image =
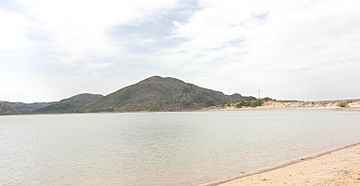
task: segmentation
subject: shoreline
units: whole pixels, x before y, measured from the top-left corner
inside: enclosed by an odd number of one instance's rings
[[[349,111],[360,112],[360,101],[359,99],[355,99],[353,100],[347,100],[346,105],[342,106],[344,107],[339,106],[339,100],[325,101],[312,102],[308,101],[267,101],[262,104],[264,105],[253,107],[240,107],[240,108],[235,104],[226,105],[225,107],[212,107],[206,108],[203,110],[208,111],[214,110],[223,111],[233,111],[256,110],[321,110],[344,111]]]
[[[38,113],[6,114],[0,114],[0,117],[21,116],[32,116],[53,115],[73,115],[94,114],[125,114],[144,113],[176,113],[197,112],[231,112],[252,111],[278,111],[295,110],[299,110],[320,111],[332,111],[353,112],[360,112],[360,108],[299,108],[276,108],[260,107],[256,107],[252,108],[248,107],[246,108],[224,109],[201,109],[197,110],[175,111],[148,111],[126,112],[82,112],[60,113]]]
[[[249,182],[241,183],[242,180],[247,179],[256,180],[255,176],[266,176],[264,175],[273,171],[279,171],[287,168],[291,170],[291,167],[299,164],[306,163],[313,160],[315,161],[319,161],[323,163],[319,158],[325,158],[325,156],[331,156],[334,153],[339,153],[356,147],[359,148],[359,155],[360,153],[360,142],[350,144],[332,149],[325,150],[320,152],[311,154],[292,160],[272,165],[272,166],[265,167],[237,176],[232,177],[227,179],[213,181],[201,184],[198,186],[210,186],[227,185],[231,186],[244,185],[249,185]],[[303,185],[316,185],[318,184],[300,183],[296,184]],[[360,186],[360,166],[359,168],[359,178],[357,178]],[[307,166],[306,170],[301,171],[308,171],[313,168]],[[262,179],[259,181],[268,181],[268,179]],[[272,183],[266,183],[266,185],[272,185]],[[360,155],[358,158],[360,164]],[[337,169],[337,167],[332,167],[332,168]],[[288,183],[284,183],[285,186]],[[332,159],[330,158],[328,157],[328,159]],[[331,169],[331,167],[327,168]],[[299,170],[295,170],[295,172]],[[291,175],[289,171],[288,173]],[[274,184],[277,185],[279,184]]]
[[[276,111],[276,110],[280,111],[285,110],[308,110],[313,111],[311,110],[329,111],[335,111],[354,112],[360,112],[360,108],[316,108],[318,107],[310,108],[300,108],[302,107],[286,108],[268,107],[264,107],[258,106],[260,107],[255,107],[253,108],[249,107],[243,108],[239,108],[221,109],[214,109],[202,110],[211,112],[212,111],[217,112],[217,111],[221,112],[232,111],[262,111],[271,110]]]
[[[246,104],[242,104],[241,102],[236,102],[224,104],[210,106],[201,108],[197,107],[195,108],[191,108],[173,107],[155,110],[142,110],[134,111],[114,109],[113,111],[108,111],[90,112],[82,111],[80,108],[65,112],[63,111],[55,112],[57,111],[41,112],[43,111],[29,110],[23,111],[12,109],[16,112],[9,112],[11,113],[1,111],[1,100],[0,103],[0,116],[25,115],[38,115],[61,114],[86,114],[95,113],[99,114],[104,113],[145,113],[168,112],[206,112],[235,111],[258,110],[324,110],[345,111],[349,111],[360,112],[360,99],[331,100],[323,101],[307,101],[285,100],[273,100],[259,99],[255,101],[261,101],[261,104],[254,104],[250,103]],[[8,104],[7,106],[11,108]]]
[[[336,106],[337,101],[322,101],[328,105],[315,105],[310,102],[295,102],[275,101],[271,101],[265,102],[264,106],[251,107],[247,107],[237,108],[233,106],[225,107],[226,108],[221,108],[214,106],[200,109],[173,111],[134,111],[112,112],[67,112],[51,113],[53,112],[45,113],[28,113],[6,114],[0,114],[0,116],[15,116],[38,115],[54,115],[77,114],[100,114],[123,113],[161,113],[196,112],[215,112],[238,111],[254,111],[277,110],[314,110],[337,111],[360,112],[360,100],[351,100],[354,101],[348,105],[350,106],[344,107],[340,107]],[[318,103],[323,103],[321,102],[315,102]]]

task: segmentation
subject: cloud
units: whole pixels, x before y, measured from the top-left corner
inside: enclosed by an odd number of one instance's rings
[[[159,10],[168,8],[174,5],[175,1],[158,0],[149,2],[136,0],[127,2],[112,0],[96,1],[76,0],[78,1],[68,0],[57,1],[55,0],[35,0],[31,1],[23,0],[18,0],[17,3],[21,6],[25,7],[26,11],[22,12],[24,16],[28,17],[36,30],[41,32],[47,34],[53,48],[56,56],[59,61],[65,63],[74,63],[95,58],[102,58],[121,54],[125,47],[120,43],[115,43],[108,33],[114,26],[131,23],[133,21],[142,20],[155,13]]]
[[[0,22],[1,28],[0,41],[0,50],[6,50],[6,51],[24,48],[29,47],[31,44],[29,40],[27,39],[26,34],[26,30],[27,24],[25,19],[21,14],[5,11],[0,10]]]
[[[12,72],[28,74],[35,74],[40,89],[50,93],[46,96],[50,99],[53,92],[64,92],[62,97],[84,91],[93,91],[104,94],[128,84],[154,74],[177,77],[210,88],[224,91],[229,94],[236,92],[249,95],[256,95],[259,88],[267,96],[286,99],[331,99],[354,98],[360,95],[360,85],[352,83],[360,80],[358,75],[360,56],[358,50],[360,46],[360,14],[358,10],[360,3],[355,0],[312,0],[271,0],[267,1],[255,0],[248,1],[228,0],[188,0],[184,1],[164,0],[144,1],[140,0],[124,1],[109,0],[97,1],[73,0],[22,0],[8,1],[0,5],[0,41],[0,63],[5,64],[0,72]],[[12,98],[10,89],[3,99]],[[30,95],[26,100],[33,100],[34,95]],[[17,84],[22,84],[19,78]],[[49,81],[57,82],[52,85]],[[102,84],[101,88],[95,84]],[[41,77],[46,80],[40,81]]]
[[[150,2],[137,0],[129,1],[104,0],[100,1],[70,0],[35,0],[31,1],[23,0],[0,2],[0,24],[2,29],[0,31],[0,63],[4,65],[0,72],[7,75],[8,80],[12,75],[15,83],[21,86],[25,83],[19,78],[14,74],[35,74],[32,72],[43,73],[43,79],[52,78],[53,81],[60,82],[58,90],[65,89],[70,89],[73,95],[79,89],[59,80],[66,76],[85,76],[91,81],[97,82],[92,78],[97,78],[99,73],[107,73],[111,66],[118,65],[121,63],[127,63],[122,60],[122,56],[128,56],[126,42],[117,42],[119,35],[115,36],[111,35],[111,30],[122,25],[127,25],[137,22],[142,22],[175,6],[176,1],[172,0],[155,0]],[[9,93],[0,94],[0,99],[5,99],[18,100],[17,96],[11,97],[11,92],[15,91],[9,85]],[[52,97],[49,88],[43,89],[44,86],[37,86],[50,94],[43,99],[47,100]],[[34,95],[29,95],[27,98],[21,97],[22,101],[31,101]],[[78,84],[82,84],[79,79]]]
[[[346,87],[343,80],[360,79],[355,75],[359,68],[359,54],[355,51],[359,48],[360,28],[360,15],[357,10],[359,3],[355,1],[340,1],[336,0],[326,1],[240,1],[232,0],[218,1],[204,0],[199,3],[204,8],[194,13],[186,24],[177,24],[173,37],[183,38],[187,40],[174,47],[159,51],[157,58],[161,58],[165,61],[172,61],[173,67],[182,70],[181,74],[187,74],[190,79],[206,86],[228,91],[230,93],[238,91],[250,94],[256,94],[257,89],[264,89],[268,96],[293,99],[332,99],[344,97],[349,97],[349,94],[333,93],[335,89],[342,89],[346,92],[353,92],[350,97],[356,97],[360,92],[360,86]],[[315,79],[322,79],[327,86],[322,87],[322,94],[317,93],[311,94],[313,88],[318,89],[311,79],[305,77],[310,74]],[[338,74],[328,74],[325,69],[331,69]],[[352,68],[341,68],[345,63],[349,63]],[[224,79],[232,79],[231,83],[223,83]],[[343,74],[348,78],[338,78],[339,74]]]

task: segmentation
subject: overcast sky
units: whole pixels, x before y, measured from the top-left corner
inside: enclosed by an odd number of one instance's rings
[[[188,0],[97,0],[0,0],[0,100],[31,102],[57,100],[84,92],[107,94],[152,75],[170,76],[205,87],[231,94],[237,92],[244,95],[256,95],[260,88],[262,95],[280,99],[321,100],[329,99],[360,98],[360,1],[356,0]]]

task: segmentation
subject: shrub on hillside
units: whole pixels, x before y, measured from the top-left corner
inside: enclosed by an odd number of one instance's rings
[[[340,107],[347,107],[349,103],[348,101],[341,101],[336,104]]]
[[[242,101],[238,103],[235,105],[237,108],[246,107],[253,107],[262,106],[265,101],[262,99],[258,99],[256,100],[246,101]]]

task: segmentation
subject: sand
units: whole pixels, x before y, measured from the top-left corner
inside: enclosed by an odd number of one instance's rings
[[[205,108],[201,111],[232,111],[255,110],[326,110],[349,111],[353,111],[360,112],[360,100],[358,99],[355,99],[351,100],[346,100],[350,103],[345,107],[339,107],[338,104],[341,100],[327,101],[318,101],[314,102],[306,101],[269,101],[265,102],[262,106],[254,107],[246,107],[238,108],[235,106],[231,104],[226,106],[227,107],[218,107],[214,106],[206,108]]]
[[[205,184],[206,185],[237,186],[241,186],[254,185],[258,186],[277,185],[322,186],[351,186],[360,185],[360,143],[358,143],[337,149],[320,153],[272,167],[264,169],[235,178],[227,180]]]

